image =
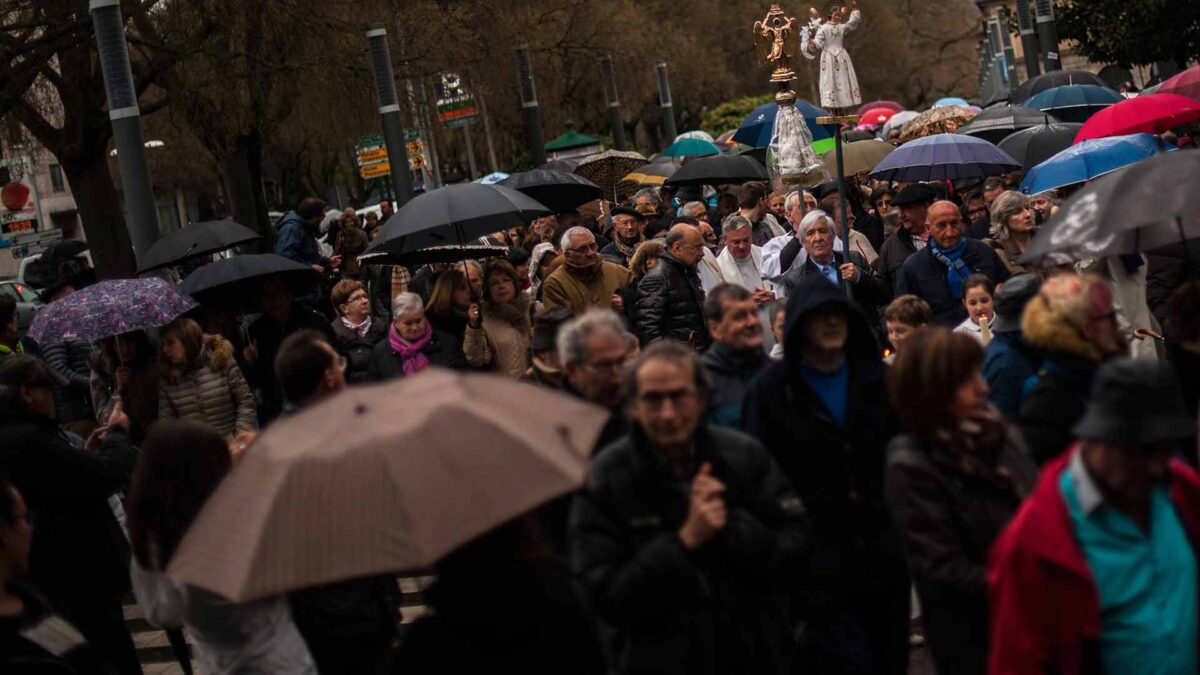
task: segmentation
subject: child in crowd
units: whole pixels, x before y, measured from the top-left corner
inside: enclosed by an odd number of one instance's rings
[[[926,301],[914,295],[909,294],[897,297],[885,308],[884,319],[888,341],[891,345],[891,349],[884,358],[885,362],[890,365],[901,350],[908,336],[919,327],[929,324],[932,319],[932,310]]]
[[[969,334],[985,346],[990,342],[991,334],[990,325],[995,315],[993,298],[996,285],[986,276],[982,274],[972,274],[964,281],[963,292],[963,302],[968,314],[968,318],[955,328],[955,332]]]

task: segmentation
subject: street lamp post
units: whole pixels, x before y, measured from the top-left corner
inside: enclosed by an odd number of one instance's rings
[[[540,112],[533,75],[528,43],[521,43],[516,47],[519,81],[527,140],[533,167],[537,168],[546,162],[545,150]]]
[[[656,66],[657,81],[663,128],[663,147],[669,146],[677,136],[677,130],[672,98],[667,70],[667,62],[659,61]]]
[[[1061,60],[1059,52],[1059,42],[1052,0],[1036,0],[1035,5],[1037,28],[1044,64],[1044,70],[1048,72],[1061,69]]]
[[[1027,79],[1031,79],[1040,75],[1039,58],[1039,44],[1033,21],[1033,15],[1028,0],[1016,0],[1016,10],[1018,26],[1023,52]]]
[[[381,24],[376,24],[366,31],[373,64],[375,85],[389,164],[391,181],[394,191],[394,205],[397,209],[412,198],[411,175],[407,154],[406,140],[404,136],[400,116],[400,107],[394,79],[386,28]]]
[[[621,151],[626,149],[626,142],[625,131],[622,119],[611,54],[605,53],[600,56],[599,61],[607,103],[610,127],[613,137],[614,149]]]

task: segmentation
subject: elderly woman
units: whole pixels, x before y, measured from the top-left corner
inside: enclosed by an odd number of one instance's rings
[[[1036,267],[1019,263],[1018,258],[1024,253],[1037,229],[1034,212],[1027,197],[1016,191],[1009,190],[1004,192],[997,197],[990,207],[990,217],[992,238],[987,241],[995,250],[1001,260],[1013,275],[1029,272],[1037,273]]]
[[[356,383],[366,381],[366,369],[372,348],[382,340],[387,332],[387,323],[372,317],[370,313],[370,300],[362,282],[345,279],[336,284],[331,293],[331,302],[339,316],[331,322],[335,350],[347,360],[345,375],[347,382]]]
[[[255,430],[257,426],[256,402],[244,377],[235,362],[232,344],[223,337],[203,334],[199,324],[189,318],[179,318],[160,329],[161,358],[158,399],[160,419],[188,419],[206,423],[227,439],[231,438],[238,432]]]
[[[521,377],[529,367],[529,343],[531,336],[531,297],[520,290],[520,279],[512,266],[505,260],[495,260],[489,266],[485,272],[482,305],[470,305],[463,349],[468,363],[475,368],[484,368],[513,377]]]
[[[420,295],[410,292],[397,294],[391,307],[393,320],[385,339],[380,341],[372,350],[367,364],[367,380],[378,382],[416,374],[432,366],[462,368],[465,364],[455,338],[434,328],[426,318]]]
[[[987,551],[1037,482],[1037,471],[1018,430],[987,402],[988,388],[982,377],[983,348],[973,338],[947,329],[926,327],[912,333],[888,374],[889,394],[906,432],[890,442],[885,470],[885,497],[901,535],[905,556],[920,600],[926,637],[939,673],[982,674],[987,672],[988,636],[988,607],[985,568]]]

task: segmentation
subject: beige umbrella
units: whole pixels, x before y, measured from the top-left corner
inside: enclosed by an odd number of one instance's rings
[[[582,484],[591,449],[608,417],[605,410],[568,396],[496,376],[459,374],[436,369],[392,383],[350,388],[298,415],[278,421],[252,446],[204,506],[168,566],[167,575],[238,602],[347,579],[425,567],[484,532]]]
[[[843,145],[843,162],[845,176],[851,176],[863,173],[867,173],[874,169],[895,147],[884,141],[872,139],[851,142]],[[830,150],[821,156],[827,170],[833,176],[837,177],[836,156],[835,150]]]
[[[614,202],[620,200],[623,192],[626,196],[633,191],[625,192],[619,185],[625,176],[648,163],[647,159],[638,152],[610,150],[588,156],[575,168],[574,173],[590,180],[601,188],[606,199],[611,198]]]

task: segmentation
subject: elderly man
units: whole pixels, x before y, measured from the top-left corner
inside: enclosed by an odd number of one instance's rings
[[[1035,195],[1030,200],[1030,204],[1037,216],[1038,223],[1045,223],[1059,209],[1059,200],[1057,190],[1052,189]]]
[[[695,350],[702,351],[709,345],[709,337],[703,319],[702,307],[704,294],[696,268],[702,259],[705,248],[702,236],[696,227],[680,224],[672,227],[665,240],[667,246],[658,263],[638,283],[636,322],[637,335],[644,345],[663,339],[670,339],[690,344]]]
[[[906,186],[898,192],[892,202],[893,206],[899,208],[901,217],[901,225],[892,236],[885,240],[875,267],[890,288],[895,288],[900,269],[909,257],[926,246],[927,240],[927,210],[936,199],[937,192],[932,186],[922,183],[915,183]]]
[[[870,320],[871,326],[876,333],[878,310],[892,300],[890,290],[871,268],[861,254],[853,250],[847,253],[834,250],[833,220],[823,211],[817,209],[804,217],[799,228],[799,239],[803,244],[805,254],[803,262],[782,277],[780,281],[783,296],[790,296],[795,292],[801,279],[816,273],[844,291],[849,289],[859,307]]]
[[[571,562],[604,625],[612,672],[703,675],[780,674],[787,671],[783,636],[790,631],[776,594],[800,565],[807,532],[804,508],[770,456],[758,442],[740,432],[702,424],[705,401],[712,387],[696,356],[682,344],[658,343],[647,349],[628,376],[629,410],[637,425],[632,433],[605,449],[594,461],[588,484],[573,505],[570,530]]]
[[[682,208],[680,215],[693,218],[701,222],[708,222],[708,210],[706,205],[700,201],[693,201],[685,204]]]
[[[1087,405],[1086,413],[1074,428],[1075,444],[1043,469],[1037,487],[992,549],[988,572],[992,610],[990,673],[1193,673],[1197,671],[1198,594],[1196,542],[1200,536],[1200,477],[1178,457],[1195,451],[1186,445],[1196,424],[1184,407],[1176,380],[1168,366],[1123,358],[1101,367]]]
[[[896,295],[913,294],[923,299],[930,305],[934,318],[934,323],[954,327],[968,317],[963,302],[963,283],[969,275],[977,273],[987,276],[996,285],[1008,279],[1010,272],[991,247],[982,241],[966,238],[963,234],[963,217],[958,206],[948,201],[938,201],[928,208],[929,245],[907,259],[900,270],[896,286]]]
[[[775,299],[772,283],[765,279],[762,273],[763,255],[762,249],[752,243],[752,225],[748,220],[738,214],[730,214],[721,225],[725,247],[717,258],[718,269],[724,282],[741,286],[751,292],[757,305],[762,306]]]
[[[764,182],[749,182],[742,185],[738,191],[738,198],[739,214],[751,222],[753,243],[758,246],[762,246],[775,237],[785,234],[784,230],[768,210],[767,194],[768,188]]]
[[[804,215],[815,208],[816,201],[808,191],[792,191],[785,196],[784,205],[785,218],[790,230],[784,234],[773,238],[763,246],[763,275],[773,278],[790,270],[803,250],[803,246],[796,234],[797,228]]]
[[[728,283],[717,286],[707,294],[704,307],[706,320],[713,343],[700,359],[713,381],[713,389],[707,404],[706,419],[711,424],[741,429],[743,400],[751,382],[769,362],[766,355],[761,311],[752,294],[742,286]]]
[[[646,216],[634,209],[627,207],[617,207],[612,210],[611,214],[613,226],[613,237],[610,244],[600,251],[606,261],[628,267],[638,245],[645,239],[646,221]]]
[[[598,250],[595,237],[589,230],[581,226],[570,228],[563,236],[561,242],[564,264],[550,275],[542,284],[543,303],[548,307],[560,306],[570,308],[575,315],[581,315],[589,308],[612,308],[621,313],[623,306],[616,290],[631,283],[633,278],[629,270],[621,266],[604,260]]]

